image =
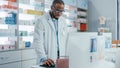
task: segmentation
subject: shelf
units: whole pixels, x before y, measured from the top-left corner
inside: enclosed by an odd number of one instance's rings
[[[85,18],[78,18],[77,21],[79,23],[87,23],[87,19]]]
[[[19,20],[34,20],[35,19],[35,15],[22,13],[19,13]]]
[[[47,5],[51,5],[52,3],[52,1],[47,1],[45,0],[45,4]]]
[[[36,15],[37,16],[41,16],[43,13],[44,12],[40,11],[28,10],[30,9],[26,10],[26,12],[20,13],[19,14],[19,20],[35,20]]]
[[[5,5],[9,4],[12,5],[16,5],[18,3],[10,1],[2,0],[1,2],[0,0],[0,5]]]
[[[27,4],[19,3],[19,8],[28,9],[33,9],[34,11],[35,7],[34,5]]]
[[[28,32],[33,31],[34,31],[34,26],[29,25],[31,26],[26,25],[28,26],[24,25],[19,25],[19,31],[30,31]]]
[[[79,18],[87,18],[87,16],[79,16],[81,15],[77,16]]]
[[[27,4],[31,4],[31,5],[35,3],[44,3],[44,0],[19,0],[19,3]]]
[[[88,0],[77,0],[77,7],[82,9],[87,10],[88,8]]]
[[[77,31],[80,32],[86,32],[88,29],[88,23],[87,18],[87,14],[88,8],[87,10],[88,3],[87,5],[88,1],[89,0],[78,0],[77,3],[77,20],[76,21],[78,26],[77,27]]]
[[[81,11],[79,11],[77,12],[78,16],[77,14],[78,17],[81,16],[87,17],[87,12]]]
[[[17,14],[17,3],[16,2],[6,1],[0,1],[0,10],[8,12],[16,12]]]
[[[0,37],[0,45],[6,45],[11,43],[9,41],[8,43],[9,39],[8,37]]]
[[[0,29],[8,29],[8,25],[4,24],[0,24]]]
[[[63,0],[65,4],[72,6],[76,6],[77,0]]]
[[[20,36],[21,39],[22,37],[22,41],[28,41],[33,42],[33,36]]]
[[[34,26],[35,24],[35,20],[19,20],[19,25],[23,25],[30,26]]]
[[[77,8],[77,11],[82,11],[87,12],[87,9],[79,8]]]
[[[11,29],[16,29],[16,25],[6,24],[0,24],[0,30],[3,29],[8,29],[6,30]]]
[[[7,34],[1,34],[0,32],[0,37],[10,37],[8,38],[18,37],[14,34],[9,34],[5,33]]]
[[[24,10],[26,9],[35,10],[41,11],[39,10],[44,10],[44,8],[42,7],[44,7],[43,3],[41,3],[35,2],[37,3],[29,4],[19,3],[19,10],[20,8]]]
[[[35,49],[31,47],[28,48],[19,49],[15,48],[17,49],[8,50],[4,50],[0,51],[1,52],[8,52],[13,51],[11,52],[16,51],[27,50]]]
[[[4,17],[8,16],[8,12],[3,11],[5,10],[0,10],[0,18],[6,18]]]
[[[66,5],[65,5],[65,8],[64,9],[68,11],[74,11],[78,9],[74,6]]]

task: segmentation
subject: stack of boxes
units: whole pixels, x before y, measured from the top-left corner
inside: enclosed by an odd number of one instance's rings
[[[120,40],[112,40],[112,48],[119,48],[120,46]]]
[[[10,14],[9,12],[9,16],[5,17],[5,24],[9,24],[14,25],[16,24],[16,13],[11,12]]]

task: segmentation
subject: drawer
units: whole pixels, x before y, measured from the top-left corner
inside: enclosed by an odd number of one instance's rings
[[[37,63],[36,59],[34,59],[32,60],[22,61],[22,68],[30,68],[34,65],[36,65],[36,61]]]
[[[20,61],[21,59],[21,51],[11,51],[7,52],[0,52],[0,62],[1,60],[0,64],[8,63],[9,62]]]
[[[22,60],[34,59],[38,57],[37,56],[36,53],[34,49],[25,49],[27,50],[22,50]]]
[[[0,68],[21,68],[21,62],[15,62],[17,63],[12,63],[0,65]]]

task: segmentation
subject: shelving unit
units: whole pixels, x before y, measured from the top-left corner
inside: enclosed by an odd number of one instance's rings
[[[36,65],[36,60],[37,56],[34,49],[33,49],[31,45],[33,41],[34,26],[35,22],[35,21],[37,17],[42,15],[44,10],[44,0],[0,0],[0,62],[0,68],[31,68],[32,65]]]
[[[88,0],[77,0],[77,31],[80,32],[84,32],[88,30],[88,26],[87,17],[88,3]]]
[[[78,13],[77,18],[78,27],[78,31],[79,31],[83,32],[88,30],[87,27],[87,10],[85,9],[77,8],[77,15]]]
[[[34,25],[37,18],[38,17],[45,13],[49,11],[53,0],[1,0],[0,3],[0,35],[0,40],[3,42],[0,42],[0,51],[14,49],[23,49],[27,47],[32,47],[31,45],[33,41],[34,40],[30,40],[33,39]],[[63,0],[65,3],[65,13],[64,11],[63,15],[66,19],[66,22],[68,27],[68,31],[72,31],[74,29],[80,31],[87,31],[87,0],[72,0],[68,1],[69,0]],[[77,27],[79,26],[84,26],[82,27]],[[80,1],[80,3],[78,2]]]
[[[54,0],[45,0],[45,4],[44,7],[45,5],[44,11],[45,13],[49,11],[51,7],[51,5],[53,1]]]
[[[17,19],[17,4],[16,6],[17,2],[14,0],[9,0],[5,1],[7,0],[4,0],[0,1],[0,51],[8,50],[12,50],[16,48],[15,47],[17,39],[17,33],[16,35],[17,25],[16,21]]]
[[[70,5],[65,5],[65,11],[63,15],[63,17],[65,17],[67,25],[68,32],[71,32],[76,31],[76,23],[77,15],[77,11],[76,13],[77,9],[76,6]]]
[[[18,16],[19,24],[18,28],[19,32],[19,37],[18,41],[19,39],[19,44],[18,48],[23,49],[23,48],[27,48],[30,47],[28,48],[33,47],[31,45],[33,41],[34,26],[35,22],[35,21],[37,17],[42,15],[44,10],[43,7],[44,7],[43,3],[44,5],[44,0],[28,0],[30,1],[19,0],[19,18]]]
[[[65,12],[63,13],[63,17],[65,17],[67,26],[68,32],[72,32],[77,31],[77,26],[76,22],[77,16],[77,7],[76,6],[77,0],[73,0],[67,1],[69,0],[63,0],[65,4]]]

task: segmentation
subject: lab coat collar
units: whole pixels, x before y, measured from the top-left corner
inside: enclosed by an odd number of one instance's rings
[[[55,27],[51,17],[49,13],[46,13],[46,16],[49,24],[50,24],[54,31],[55,31]]]
[[[47,13],[46,13],[45,17],[46,15],[47,19],[49,24],[50,24],[54,31],[56,31],[55,28],[54,24],[50,15],[49,12]],[[58,20],[58,25],[59,25],[63,22],[60,21],[63,21],[64,18],[61,16]],[[57,27],[59,28],[59,26]]]

